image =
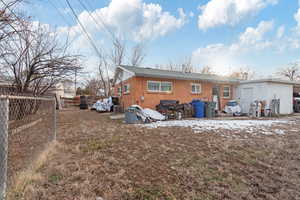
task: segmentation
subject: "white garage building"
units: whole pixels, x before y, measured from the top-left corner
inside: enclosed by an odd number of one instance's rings
[[[266,104],[266,108],[269,108],[272,99],[280,99],[280,114],[289,114],[293,113],[293,89],[295,82],[276,79],[260,79],[262,80],[241,81],[237,87],[236,94],[236,98],[239,102],[243,113],[248,113],[250,108],[250,104],[256,100],[261,101],[265,101],[267,105]]]

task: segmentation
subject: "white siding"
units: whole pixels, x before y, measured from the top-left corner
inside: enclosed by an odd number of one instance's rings
[[[272,83],[274,84],[270,84],[270,88],[268,94],[270,95],[269,98],[272,99],[277,98],[275,99],[280,99],[280,113],[283,114],[289,114],[293,113],[293,86],[291,85],[278,84]]]
[[[261,83],[248,83],[239,85],[236,92],[237,92],[237,99],[240,103],[242,110],[243,113],[247,113],[249,110],[249,102],[252,102],[256,100],[262,101],[266,101],[267,105],[267,108],[269,108],[270,103],[272,99],[277,98],[275,99],[280,99],[280,114],[291,114],[293,111],[293,85],[275,83],[263,82]],[[250,93],[249,95],[250,91],[252,91],[251,94]]]
[[[120,78],[116,80],[116,84],[120,84],[118,83],[125,81],[134,76],[134,74],[130,72],[123,70],[120,71],[121,75],[120,73]]]

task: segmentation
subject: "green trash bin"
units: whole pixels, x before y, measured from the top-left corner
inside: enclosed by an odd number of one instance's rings
[[[211,118],[215,117],[215,111],[216,103],[214,102],[206,102],[205,107],[205,115],[207,118]]]

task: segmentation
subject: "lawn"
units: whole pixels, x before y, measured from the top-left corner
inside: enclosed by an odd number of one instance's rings
[[[300,132],[300,118],[287,118],[294,122],[280,125],[285,134],[260,134],[260,128],[254,129],[255,134],[250,134],[242,128],[232,131],[228,129],[200,129],[196,131],[189,127],[160,126],[148,127],[124,124],[120,121],[109,120],[109,115],[89,111],[70,110],[60,112],[59,120],[58,143],[41,166],[35,170],[35,176],[20,190],[14,191],[12,199],[103,200],[176,200],[245,199],[300,199]],[[279,129],[275,123],[269,127],[271,132]]]

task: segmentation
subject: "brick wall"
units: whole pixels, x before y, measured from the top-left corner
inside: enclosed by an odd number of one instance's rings
[[[121,83],[123,87],[126,83],[130,85],[130,89],[129,93],[125,94],[124,93],[120,96],[121,104],[126,108],[133,104],[137,104],[145,108],[150,108],[155,109],[156,104],[159,104],[160,100],[178,100],[182,103],[188,103],[195,99],[201,99],[205,101],[212,101],[212,89],[216,84],[210,82],[200,81],[177,80],[163,79],[153,78],[137,77],[133,77],[128,80]],[[147,80],[154,81],[159,81],[172,82],[172,92],[152,92],[148,91],[147,84]],[[221,108],[223,108],[228,101],[232,99],[233,91],[233,87],[229,84],[220,85],[221,101]],[[201,90],[202,90],[200,94],[193,94],[191,91],[192,83],[201,84]],[[223,98],[223,88],[225,85],[231,87],[230,98]],[[118,93],[118,88],[122,86],[119,84],[114,88],[115,96],[119,96]]]

